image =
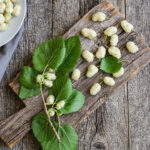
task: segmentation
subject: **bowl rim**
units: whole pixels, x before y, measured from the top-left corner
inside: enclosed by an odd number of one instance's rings
[[[22,19],[18,28],[14,34],[8,39],[6,41],[2,43],[0,43],[0,47],[4,46],[6,44],[14,38],[19,31],[23,24],[24,20],[26,16],[27,11],[26,0],[24,0],[24,13]]]

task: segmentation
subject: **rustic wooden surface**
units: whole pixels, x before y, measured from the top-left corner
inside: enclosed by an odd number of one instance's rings
[[[79,145],[79,150],[86,150],[109,149],[119,150],[120,149],[135,149],[148,150],[150,147],[150,139],[149,128],[150,124],[149,119],[149,87],[148,81],[149,77],[149,66],[147,66],[135,77],[125,86],[118,91],[113,97],[102,106],[78,127],[78,133],[80,138]],[[28,17],[25,24],[26,30],[24,37],[21,41],[17,51],[12,60],[7,70],[6,75],[2,83],[0,88],[1,92],[1,98],[0,117],[2,121],[5,118],[18,110],[21,104],[19,104],[19,99],[12,92],[7,85],[10,80],[27,60],[35,47],[38,43],[43,41],[53,36],[56,36],[63,33],[73,24],[86,12],[95,5],[99,3],[98,1],[87,1],[89,0],[79,1],[70,0],[68,1],[60,0],[54,1],[44,1],[45,3],[38,1],[33,2],[29,1],[28,4]],[[149,12],[149,8],[150,2],[147,0],[142,1],[138,0],[115,1],[110,1],[121,9],[122,13],[127,16],[127,17],[146,38],[147,43],[148,41],[149,29],[149,25],[150,21],[148,20]],[[27,150],[40,149],[40,148],[33,136],[31,132],[20,142],[12,149]],[[10,149],[1,141],[0,148],[3,150]],[[40,26],[33,26],[38,23]]]

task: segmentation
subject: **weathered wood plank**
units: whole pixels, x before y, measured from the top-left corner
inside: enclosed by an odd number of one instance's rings
[[[108,101],[99,108],[91,115],[78,126],[77,130],[79,137],[79,144],[78,149],[81,150],[97,150],[101,149],[103,150],[107,149],[116,150],[127,150],[128,148],[128,124],[127,99],[127,86],[123,86],[122,88],[118,90],[118,92],[113,95]],[[121,0],[115,1],[111,0],[110,2],[112,2],[119,10],[124,17],[125,15],[125,1],[119,1]],[[88,0],[83,0],[83,3],[88,4]],[[81,9],[84,10],[84,7]]]
[[[150,108],[149,110],[150,102],[150,70],[150,65],[148,65],[139,73],[128,83],[128,91],[129,111],[129,132],[130,140],[129,138],[130,145],[130,149],[139,150],[146,150],[150,149]],[[148,0],[142,0],[144,1],[138,0],[127,0],[126,10],[127,14],[127,19],[129,19],[132,23],[136,25],[138,31],[142,33],[144,36],[149,45],[150,45],[150,40],[149,42],[150,36],[150,27],[149,29],[150,19],[147,17],[150,15],[150,11],[149,9],[150,5],[150,1]]]
[[[122,58],[127,59],[127,58],[132,60],[130,62],[129,60],[129,66],[125,66],[128,73],[128,71],[134,72],[133,73],[133,74],[129,74],[125,77],[123,78],[125,79],[119,79],[117,84],[118,88],[122,85],[122,82],[125,82],[133,75],[138,71],[139,71],[140,67],[145,65],[146,64],[148,59],[149,59],[149,55],[145,54],[149,51],[146,49],[142,50],[144,51],[138,53],[135,58],[137,58],[141,56],[142,58],[146,58],[145,59],[143,64],[140,63],[142,63],[140,59],[138,59],[132,63],[133,59],[130,57],[132,56],[125,56]],[[84,118],[96,108],[97,108],[98,105],[102,104],[109,95],[110,94],[104,93],[107,95],[102,95],[103,98],[101,100],[97,101],[94,101],[98,103],[94,103],[96,104],[92,106],[91,99],[94,99],[89,96],[89,100],[87,100],[88,107],[89,105],[90,107],[90,112],[88,112],[85,116],[84,113],[82,111],[82,109],[79,113],[83,114],[83,115],[81,119],[80,120],[84,119]],[[112,93],[116,91],[113,89],[104,88],[107,90]],[[137,36],[136,34],[132,34],[127,38],[131,38],[131,39],[135,37],[136,36]],[[115,20],[115,18],[112,20],[108,20],[110,21],[109,23],[113,24]],[[144,44],[142,45],[138,45],[142,48],[146,47],[146,45]],[[126,38],[127,35],[121,35],[122,39],[125,38]],[[119,46],[121,47],[126,44],[124,43],[127,41],[123,41],[122,45]],[[141,41],[141,39],[139,38],[135,39],[138,41]],[[97,80],[98,82],[99,78],[97,77],[96,76],[95,81]],[[74,83],[74,85],[76,88],[78,84],[76,83]],[[83,108],[84,112],[86,112],[87,108]],[[72,31],[69,31],[69,35],[73,34],[72,33]],[[83,92],[87,94],[87,91],[82,90]],[[74,126],[76,126],[75,122],[73,122]],[[91,47],[93,46],[93,42],[90,46]],[[77,116],[76,112],[75,114],[72,114],[76,116]],[[139,63],[142,66],[138,66]],[[101,26],[103,27],[101,28],[105,27],[107,26]],[[117,14],[119,13],[116,10]],[[126,52],[123,54],[126,55]],[[99,96],[96,98],[99,99]],[[78,88],[80,89],[79,85]],[[120,29],[119,33],[121,31]],[[66,33],[65,36],[67,36]],[[100,41],[103,42],[103,41],[104,40]],[[87,85],[90,86],[92,85]],[[105,23],[103,24],[105,25]],[[76,32],[78,32],[77,30]],[[85,82],[84,84],[86,84]],[[82,40],[82,37],[81,38]],[[87,45],[87,42],[86,43]],[[84,66],[85,68],[85,65]]]

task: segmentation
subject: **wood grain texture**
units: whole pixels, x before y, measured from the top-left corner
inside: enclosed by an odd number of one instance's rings
[[[129,145],[130,149],[141,150],[146,150],[150,149],[150,77],[150,65],[148,65],[137,75],[128,83],[128,91],[129,111],[129,123],[130,121],[129,128],[129,136],[130,134]],[[127,13],[126,17],[137,26],[137,30],[141,32],[145,37],[146,41],[150,46],[150,40],[149,42],[150,36],[150,30],[149,26],[150,24],[150,20],[146,17],[150,15],[150,9],[149,11],[150,4],[149,0],[139,1],[141,0],[135,0],[131,1],[127,0],[127,7],[126,9],[128,13]],[[128,14],[133,14],[133,16],[132,17]],[[132,5],[132,9],[131,10],[130,5]]]
[[[128,91],[127,87],[124,87],[118,91],[116,94],[93,114],[78,127],[78,131],[80,139],[79,148],[81,150],[85,150],[110,149],[128,149],[127,144],[128,137],[126,137],[127,133],[126,130],[128,130],[125,125],[127,125],[123,116],[124,113],[123,112],[127,110],[126,107],[127,102],[126,102],[128,95]],[[64,19],[65,21],[57,26],[56,22],[55,25],[54,30],[57,30],[53,33],[55,37],[56,35],[60,33],[65,33],[63,32],[76,22],[70,16],[70,20],[72,19],[73,20],[66,23],[67,19],[65,16],[66,15],[65,10],[66,12],[67,7],[73,6],[67,1],[68,2],[64,1],[59,0],[61,1],[55,1],[55,4],[54,4],[56,12],[55,13],[55,17],[59,16],[57,17],[62,20]],[[75,9],[76,8],[71,7],[75,13],[76,17],[74,18],[77,19],[91,8],[99,2],[97,1],[93,1],[83,0],[85,1],[80,1],[80,5],[79,8]],[[32,137],[34,136],[30,135],[28,135],[25,139],[17,144],[13,149],[25,150],[34,149],[39,149],[36,142],[32,143],[29,141],[33,141]],[[124,6],[124,3],[119,1],[111,1],[115,4],[118,4],[119,8],[122,10],[125,10],[121,7]],[[22,53],[21,51],[13,61],[14,63],[16,59],[16,58],[20,57],[24,58]],[[135,103],[139,95],[136,91],[134,94],[138,96],[134,96]],[[144,144],[148,145],[149,141],[145,138],[143,141]],[[41,38],[38,34],[36,38],[34,37],[36,41],[38,41],[38,37],[42,42],[42,37]],[[32,5],[32,7],[36,7],[35,10],[39,7],[43,5]],[[12,105],[12,112],[11,112],[5,116],[7,116],[16,111],[14,110]],[[141,140],[143,136],[139,136],[138,139],[138,144],[140,143],[139,140]],[[35,31],[31,20],[31,24],[27,27],[25,28],[29,28],[32,26]],[[148,69],[145,70],[146,73],[147,71],[146,75],[150,75]],[[149,123],[146,117],[145,119],[148,123],[144,125],[146,126],[145,127],[149,125]],[[133,137],[131,142],[137,142],[137,140],[134,141],[135,137]],[[70,3],[74,3],[73,2],[77,4],[76,6],[78,6],[78,2],[71,1]],[[33,44],[33,49],[29,49],[29,50],[33,50],[36,45],[37,44]],[[133,81],[132,84],[132,88],[135,88],[134,83]],[[62,5],[63,5],[63,9],[64,11],[60,10],[61,6]],[[147,1],[143,6],[143,8],[146,4],[150,4]],[[43,36],[49,33],[47,33],[46,34],[47,28],[45,32],[42,36]],[[10,94],[11,94],[11,91],[10,92],[6,91],[5,93]],[[60,12],[65,14],[65,15],[61,14],[56,14]],[[12,94],[14,98],[19,99],[14,95]],[[143,97],[141,95],[140,100],[143,100]],[[135,1],[131,4],[135,5],[136,1]],[[7,147],[2,146],[2,148],[7,149]],[[132,5],[130,6],[126,5],[131,9]],[[12,98],[7,96],[8,100]],[[19,71],[20,67],[18,70],[17,65],[16,70]],[[143,80],[147,81],[147,77]],[[15,105],[12,100],[11,101],[12,104]],[[133,11],[134,15],[137,12]],[[67,12],[68,18],[70,15]],[[138,23],[140,23],[140,19],[139,21],[136,20]],[[14,70],[14,65],[11,66]],[[145,90],[144,92],[150,92],[146,90]],[[148,84],[146,81],[144,84]],[[120,116],[118,113],[122,113]],[[81,7],[81,3],[82,5],[84,7]],[[23,66],[21,65],[21,63],[19,67]],[[145,11],[143,10],[142,14]],[[142,17],[145,15],[146,16],[144,13]],[[138,128],[138,125],[135,126]],[[148,36],[148,33],[143,34],[147,34]],[[138,86],[140,86],[139,83]],[[6,105],[5,108],[7,108]],[[120,117],[120,119],[117,118]],[[142,118],[139,119],[142,120]],[[142,131],[139,132],[142,133]],[[36,1],[35,4],[37,3]],[[40,3],[39,1],[38,4]],[[147,24],[148,26],[148,21]],[[3,95],[4,98],[4,93]],[[148,94],[147,97],[148,99]]]

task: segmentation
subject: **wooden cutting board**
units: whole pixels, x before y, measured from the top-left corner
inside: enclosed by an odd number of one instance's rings
[[[82,73],[81,74],[81,78],[77,81],[73,83],[73,87],[81,91],[86,97],[85,103],[83,107],[80,111],[68,115],[62,116],[62,124],[67,123],[71,125],[75,128],[89,115],[98,107],[104,103],[108,98],[110,96],[115,92],[146,65],[150,62],[150,50],[147,45],[143,40],[138,34],[139,33],[134,32],[130,34],[125,33],[120,26],[120,21],[124,19],[121,15],[119,11],[110,3],[106,0],[98,5],[92,9],[71,28],[67,33],[63,35],[64,39],[74,35],[79,35],[81,40],[83,50],[87,50],[92,51],[94,54],[99,46],[104,44],[105,38],[103,34],[104,29],[112,25],[118,27],[119,43],[118,47],[121,49],[122,56],[121,60],[128,60],[128,62],[123,65],[125,69],[125,75],[115,80],[117,84],[113,87],[109,87],[102,84],[102,90],[98,95],[94,96],[89,96],[89,90],[92,85],[96,82],[100,82],[102,78],[106,75],[101,71],[94,76],[90,79],[86,79],[85,75],[87,67],[90,63],[85,62],[81,57],[76,67],[80,69]],[[42,111],[43,107],[42,101],[40,96],[36,96],[28,99],[23,100],[25,107],[5,120],[0,123],[0,137],[10,146],[8,147],[13,147],[19,140],[25,136],[25,134],[29,132],[31,128],[31,123],[33,118],[38,112]],[[80,35],[81,30],[84,27],[86,27],[94,29],[97,32],[98,36],[96,41],[91,40],[87,39]],[[91,17],[93,13],[98,11],[102,11],[107,14],[110,19],[103,22],[104,23],[92,22]],[[126,43],[130,40],[134,41],[138,46],[140,50],[135,54],[129,54],[125,47]],[[14,92],[18,95],[20,87],[19,80],[20,73],[19,72],[10,84],[10,85]],[[96,58],[92,64],[100,64]],[[47,96],[47,91],[45,91],[44,95]]]

